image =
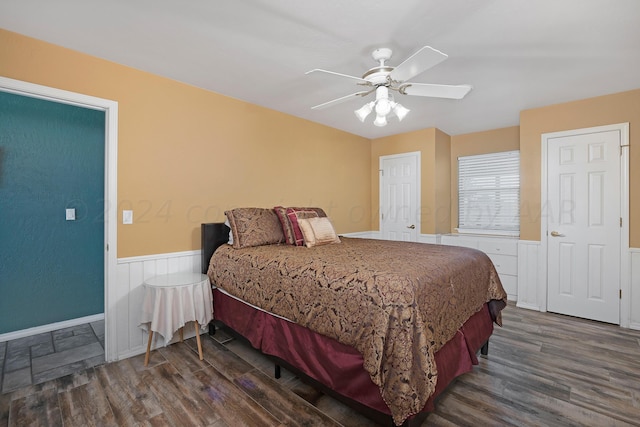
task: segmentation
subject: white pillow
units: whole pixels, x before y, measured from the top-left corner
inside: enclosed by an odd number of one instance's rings
[[[335,243],[341,243],[330,220],[328,217],[314,217],[305,219],[302,218],[298,219],[298,223],[303,235],[305,245],[310,248],[310,247]]]

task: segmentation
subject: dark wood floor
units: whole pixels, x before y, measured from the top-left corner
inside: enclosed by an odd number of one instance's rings
[[[143,367],[143,355],[89,369],[63,378],[0,395],[0,426],[91,426],[167,425],[174,426],[368,426],[374,424],[332,399],[317,392],[286,371],[279,381],[272,378],[273,366],[269,361],[241,342],[233,341],[223,345],[203,336],[205,361],[198,361],[194,339],[154,351],[148,368]],[[562,316],[519,309],[510,304],[504,312],[504,327],[496,329],[491,341],[488,357],[482,357],[474,371],[459,378],[438,401],[435,412],[429,415],[423,426],[487,426],[491,425],[584,426],[640,426],[640,331],[627,330],[614,326]]]

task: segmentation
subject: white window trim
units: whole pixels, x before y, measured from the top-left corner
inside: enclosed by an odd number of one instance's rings
[[[460,234],[490,235],[516,237],[519,237],[520,232],[519,227],[519,214],[516,216],[518,229],[510,228],[511,229],[496,227],[498,228],[488,228],[460,227],[455,228],[456,232]],[[465,159],[490,163],[494,161],[503,161],[511,156],[517,155],[518,163],[518,175],[519,173],[519,150],[512,150],[514,151],[501,152],[477,155],[458,157],[458,161]],[[458,223],[460,224],[462,204],[460,201],[461,194],[460,185],[460,166],[458,172],[458,185],[459,189],[458,198],[459,202],[458,207]],[[518,179],[518,211],[519,209],[519,177]]]

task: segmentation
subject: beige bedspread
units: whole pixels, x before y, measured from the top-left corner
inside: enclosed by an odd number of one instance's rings
[[[380,387],[382,397],[389,407],[396,424],[401,424],[407,417],[420,411],[435,388],[438,375],[433,354],[453,337],[462,324],[491,299],[506,300],[506,295],[491,260],[482,252],[473,249],[449,246],[341,237],[342,243],[310,248],[285,245],[272,245],[238,249],[223,244],[213,255],[208,272],[212,283],[254,305],[292,320],[319,333],[354,347],[362,353],[366,370],[370,373],[372,381]]]

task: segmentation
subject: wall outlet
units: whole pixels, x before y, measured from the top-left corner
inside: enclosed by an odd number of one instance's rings
[[[68,208],[65,210],[66,220],[68,221],[72,221],[76,219],[75,210],[75,208]]]
[[[123,224],[133,224],[133,211],[131,210],[123,210]]]

